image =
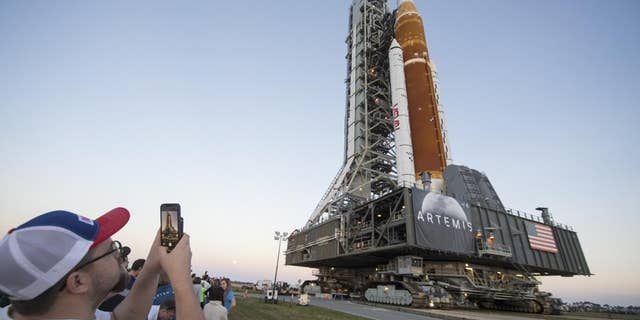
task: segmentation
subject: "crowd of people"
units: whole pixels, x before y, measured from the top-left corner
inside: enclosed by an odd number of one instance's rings
[[[206,319],[227,319],[227,314],[236,304],[235,296],[228,278],[222,277],[217,278],[208,276],[206,270],[205,273],[202,277],[197,277],[195,273],[192,276],[194,289],[194,293],[199,297],[201,306],[203,308]]]
[[[200,297],[201,305],[204,307],[209,300],[214,300],[209,297],[215,289],[220,288],[223,295],[222,302],[227,310],[229,310],[236,305],[235,296],[230,283],[230,279],[225,277],[209,277],[206,270],[203,276],[199,277],[194,273],[191,275],[194,286],[194,293]]]
[[[189,235],[185,234],[170,252],[160,245],[160,233],[156,232],[146,259],[137,259],[129,266],[130,248],[110,238],[128,222],[130,215],[125,208],[116,208],[94,220],[66,211],[53,211],[42,214],[11,230],[0,242],[0,258],[3,262],[0,266],[0,320],[57,319],[95,319],[99,320],[128,319],[169,320],[174,319],[205,320],[227,320],[228,314],[237,303],[228,278],[209,277],[206,271],[200,278],[191,272],[191,252]]]

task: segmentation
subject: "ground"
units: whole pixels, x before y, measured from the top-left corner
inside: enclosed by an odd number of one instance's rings
[[[596,318],[601,319],[608,319],[631,320],[640,320],[640,315],[633,315],[619,314],[599,312],[572,312],[566,313],[560,317],[565,317],[568,319],[578,319],[578,317]]]
[[[368,318],[359,317],[327,309],[313,306],[299,306],[288,303],[270,304],[261,299],[251,298],[244,299],[237,297],[237,303],[236,307],[232,309],[229,315],[229,320],[256,320],[254,319],[273,320],[291,319],[302,320],[365,320]]]
[[[312,298],[311,304],[323,306],[298,306],[282,300],[276,305],[264,303],[263,298],[256,298],[256,295],[245,300],[237,295],[237,305],[229,315],[229,320],[262,319],[269,320],[284,319],[307,320],[360,320],[373,318],[378,319],[439,319],[458,320],[462,319],[469,320],[524,320],[539,319],[556,320],[590,320],[603,319],[640,320],[640,315],[626,315],[599,313],[567,313],[557,316],[507,312],[479,310],[467,310],[417,309],[356,303],[347,301],[329,300]],[[360,317],[330,309],[337,309],[354,314],[366,315],[371,318]],[[405,312],[396,312],[388,309],[393,309]]]

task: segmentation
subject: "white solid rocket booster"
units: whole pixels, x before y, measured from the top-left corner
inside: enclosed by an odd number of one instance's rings
[[[396,162],[398,181],[398,186],[405,187],[413,187],[415,184],[415,173],[409,116],[408,104],[405,79],[403,53],[402,49],[397,41],[393,38],[389,51],[390,81],[393,118],[396,152]]]

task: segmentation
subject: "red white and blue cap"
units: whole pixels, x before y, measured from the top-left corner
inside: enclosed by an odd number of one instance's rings
[[[118,231],[128,222],[130,215],[128,210],[124,208],[115,208],[94,220],[85,217],[68,211],[52,211],[38,216],[10,231],[0,242],[0,290],[9,296],[13,300],[30,300],[40,295],[59,281],[73,269],[83,258],[89,250],[109,238]]]

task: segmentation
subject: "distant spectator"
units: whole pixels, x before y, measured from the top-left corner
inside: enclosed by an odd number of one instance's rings
[[[202,291],[203,287],[202,286],[202,282],[200,277],[195,277],[192,282],[193,284],[193,289],[194,293],[200,304],[201,308],[203,307],[203,302],[202,295],[203,295]]]
[[[213,287],[208,290],[208,297],[209,301],[204,307],[204,314],[206,320],[227,320],[228,310],[222,305],[224,298],[224,290],[220,287]]]
[[[11,303],[9,299],[8,295],[4,294],[5,293],[0,292],[0,308],[3,308],[7,306]]]
[[[231,308],[236,306],[236,302],[234,294],[231,287],[230,282],[228,278],[223,278],[220,282],[221,287],[224,291],[224,298],[223,302],[226,309],[230,312]]]
[[[128,257],[131,252],[131,248],[127,246],[125,246],[122,248],[123,252],[123,259],[122,266],[126,269],[124,270],[128,270],[129,265],[129,261]]]
[[[201,282],[202,286],[202,300],[203,306],[207,304],[209,300],[207,295],[206,292],[208,290],[212,287],[212,285],[210,281],[210,277],[209,276],[205,274],[203,277],[203,281]],[[206,279],[204,278],[205,276],[206,278]]]
[[[175,295],[172,287],[168,277],[163,271],[160,274],[159,284],[157,288],[156,293],[153,300],[152,305],[161,305],[164,301],[171,300],[175,300]]]
[[[129,277],[127,285],[127,290],[131,290],[136,279],[140,273],[144,265],[145,261],[145,259],[138,259],[133,262],[133,263],[130,270],[129,271]]]
[[[203,277],[201,282],[203,289],[208,290],[211,286],[210,278],[209,277],[205,275],[207,277],[206,279]]]
[[[175,301],[171,299],[165,300],[161,305],[152,306],[149,314],[146,320],[171,320],[175,319],[176,309],[175,305]]]

